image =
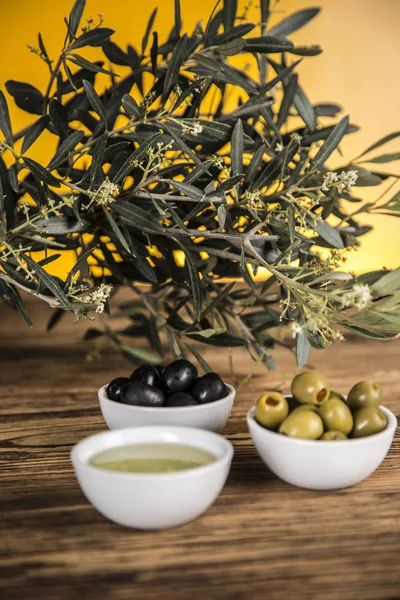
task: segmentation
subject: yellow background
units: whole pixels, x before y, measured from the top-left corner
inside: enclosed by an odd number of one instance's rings
[[[322,55],[305,59],[298,69],[302,83],[313,102],[333,101],[342,105],[354,123],[363,127],[361,131],[348,137],[343,144],[344,160],[354,157],[380,137],[400,128],[399,107],[398,61],[400,57],[400,39],[398,33],[400,13],[400,0],[317,0],[314,4],[322,7],[322,12],[302,30],[290,37],[298,44],[320,44],[324,50]],[[41,31],[49,56],[57,58],[65,31],[63,17],[68,15],[72,4],[71,0],[0,0],[0,88],[9,79],[29,82],[43,91],[47,82],[48,74],[46,65],[27,49],[27,44],[37,46],[37,32]],[[155,25],[162,41],[173,24],[173,0],[88,0],[85,17],[94,16],[101,12],[105,15],[104,25],[117,30],[113,38],[123,48],[128,42],[139,48],[149,15],[154,7],[159,6]],[[364,237],[361,251],[349,253],[346,268],[360,272],[385,266],[391,268],[399,266],[400,234],[400,221],[390,217],[363,215],[362,222],[374,225],[375,231]],[[204,26],[215,0],[181,0],[184,27],[191,31],[198,20],[202,20]],[[315,5],[305,0],[282,0],[276,6],[273,23],[296,10]],[[35,119],[14,106],[13,100],[9,98],[13,127],[15,131]],[[32,155],[44,159],[51,156],[52,135],[45,134],[38,147],[34,146]],[[370,202],[389,184],[385,183],[381,188],[356,188],[356,195]],[[249,12],[249,20],[256,22],[260,19],[256,0]],[[400,149],[396,140],[384,147],[384,153]],[[98,56],[98,49],[85,50],[85,56],[94,59]],[[388,168],[392,172],[400,172],[398,162]],[[239,1],[240,10],[250,1]],[[64,260],[63,269],[69,266]]]

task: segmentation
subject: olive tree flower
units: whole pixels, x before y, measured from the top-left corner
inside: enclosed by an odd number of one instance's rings
[[[342,303],[343,307],[354,307],[360,310],[368,306],[371,302],[373,298],[369,286],[364,284],[355,284],[351,291],[344,293],[342,297]]]
[[[89,303],[97,305],[96,313],[103,313],[106,302],[110,295],[112,291],[112,285],[109,285],[102,283],[98,288],[86,296],[82,298],[83,301]]]

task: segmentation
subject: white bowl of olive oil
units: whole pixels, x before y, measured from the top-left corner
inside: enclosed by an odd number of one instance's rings
[[[115,430],[88,437],[74,446],[71,453],[71,458],[78,481],[85,496],[102,515],[120,525],[140,529],[162,529],[178,526],[196,518],[208,509],[222,490],[228,474],[233,454],[232,444],[217,433],[191,428],[168,426],[149,426]]]
[[[235,397],[235,388],[225,383],[227,393],[223,398],[207,403],[193,406],[171,407],[162,406],[158,407],[141,406],[125,404],[109,399],[106,391],[107,385],[100,388],[98,394],[101,411],[109,429],[121,429],[129,427],[155,425],[180,426],[198,428],[220,433],[225,426],[231,412]]]

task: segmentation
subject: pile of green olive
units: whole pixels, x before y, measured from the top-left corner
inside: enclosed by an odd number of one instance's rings
[[[330,389],[328,381],[320,374],[316,372],[304,372],[294,378],[291,385],[292,396],[287,399],[281,394],[275,391],[268,391],[259,398],[255,410],[255,419],[262,426],[268,429],[290,437],[313,440],[336,441],[370,436],[380,432],[387,427],[387,418],[379,408],[383,393],[382,387],[378,384],[367,381],[362,381],[354,385],[349,392],[347,400],[339,393]]]
[[[227,396],[228,390],[220,377],[217,373],[211,372],[199,377],[197,367],[185,359],[177,359],[164,367],[160,366],[142,365],[133,371],[130,377],[119,377],[112,380],[106,388],[107,395],[110,400],[131,405],[153,407],[185,407],[209,403]]]

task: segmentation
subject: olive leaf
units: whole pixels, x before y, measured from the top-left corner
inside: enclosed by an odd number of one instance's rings
[[[213,43],[218,51],[220,46],[239,39],[246,35],[256,27],[253,23],[244,23],[233,27],[222,33],[215,36],[213,40]]]
[[[23,155],[30,147],[38,138],[47,126],[49,121],[49,116],[45,115],[40,117],[37,121],[30,126],[25,135],[24,138],[21,150]]]
[[[268,33],[274,35],[281,35],[285,36],[290,34],[305,26],[309,22],[320,12],[320,8],[309,8],[297,12],[287,17],[281,21],[276,25],[270,29]]]
[[[142,40],[142,54],[143,56],[145,52],[147,47],[148,41],[149,36],[154,24],[155,19],[157,12],[157,8],[155,8],[151,14],[150,18],[149,19],[145,33],[145,34]]]
[[[175,36],[179,36],[181,32],[182,23],[181,18],[181,13],[180,0],[174,0],[175,20],[175,30],[174,32]]]
[[[200,284],[199,274],[195,264],[191,255],[187,248],[182,244],[175,238],[175,241],[180,248],[185,254],[185,269],[187,270],[193,296],[193,300],[195,312],[197,319],[200,319],[201,314],[202,310],[202,290]]]
[[[177,82],[179,77],[179,72],[182,64],[187,57],[188,51],[188,38],[186,34],[179,39],[168,65],[167,71],[165,76],[163,94],[162,99],[164,103],[167,99],[172,89]]]
[[[290,76],[288,84],[284,88],[284,94],[282,102],[279,111],[277,125],[279,130],[287,120],[289,113],[290,108],[294,102],[294,100],[298,85],[298,79],[296,73]]]
[[[13,149],[13,138],[10,117],[6,99],[5,98],[4,94],[0,89],[0,128],[3,134],[8,145]]]
[[[105,43],[102,44],[102,49],[107,58],[113,63],[118,65],[125,66],[131,66],[131,60],[127,52],[125,52],[116,44],[112,41],[108,39]]]
[[[296,353],[296,358],[298,367],[302,367],[306,365],[311,349],[311,345],[306,335],[303,330],[298,332],[296,336],[296,345],[295,349]]]
[[[85,268],[86,271],[88,269],[87,262],[88,258],[92,255],[95,249],[96,248],[92,247],[86,250],[82,249],[81,253],[78,258],[75,264],[69,272],[65,284],[65,289],[67,289],[71,283],[75,275]]]
[[[24,157],[24,162],[29,170],[38,178],[38,180],[48,184],[55,187],[60,187],[61,184],[59,180],[55,177],[45,168],[37,162],[27,157]]]
[[[231,41],[220,44],[215,49],[221,54],[225,56],[232,56],[240,53],[244,48],[246,44],[245,40],[241,39],[236,39]]]
[[[33,327],[33,324],[24,306],[21,298],[17,289],[14,287],[0,280],[0,298],[8,305],[19,313],[25,322],[29,327]]]
[[[321,46],[317,45],[314,45],[310,46],[297,46],[293,48],[288,49],[287,51],[291,54],[293,54],[299,56],[316,56],[322,53],[323,50],[322,50]]]
[[[381,164],[382,163],[392,162],[392,161],[400,159],[400,152],[396,152],[392,153],[389,153],[385,154],[369,159],[365,159],[365,162]]]
[[[146,211],[139,207],[125,201],[120,200],[112,204],[112,210],[119,214],[121,216],[129,223],[137,228],[150,231],[154,233],[162,233],[164,230],[162,226],[157,219],[156,219]]]
[[[83,13],[85,8],[86,0],[76,0],[74,4],[70,14],[68,24],[69,22],[69,32],[72,40],[75,35],[81,21]]]
[[[316,126],[316,118],[314,109],[312,105],[301,86],[297,84],[297,88],[294,100],[294,104],[300,116],[310,130],[314,130]]]
[[[41,115],[43,111],[43,105],[44,99],[42,93],[36,88],[28,83],[20,82],[12,80],[8,80],[5,85],[8,92],[14,99],[18,107],[30,113]]]
[[[84,137],[84,131],[77,130],[70,134],[66,139],[62,141],[55,154],[50,162],[47,167],[50,170],[54,169],[57,164],[66,156],[68,155],[71,150],[75,149],[77,145],[81,142]]]
[[[49,108],[50,124],[57,134],[61,139],[65,139],[69,135],[70,131],[68,115],[66,109],[57,99],[53,99],[50,101]]]
[[[232,174],[236,175],[243,172],[243,162],[242,164],[244,146],[243,137],[243,128],[242,121],[238,119],[234,128],[232,132],[231,147],[231,156]]]
[[[90,172],[90,181],[92,185],[102,173],[102,166],[105,161],[105,156],[107,147],[108,137],[107,133],[104,133],[100,138],[97,143],[92,153],[92,163],[89,170]]]
[[[262,29],[263,31],[268,24],[268,20],[270,12],[270,0],[260,0],[261,25]]]
[[[59,301],[63,308],[67,310],[71,310],[71,304],[66,295],[59,285],[55,277],[50,275],[36,262],[27,254],[23,254],[24,259],[30,268],[34,270],[35,274],[39,279],[54,295]]]
[[[97,63],[90,62],[82,57],[71,52],[68,56],[68,60],[81,67],[86,70],[110,75],[115,76],[119,76],[112,71],[104,68]]]
[[[99,46],[107,40],[115,31],[109,28],[105,28],[97,27],[97,28],[87,31],[83,33],[78,37],[75,40],[69,47],[69,50],[73,50],[79,48],[87,46]]]
[[[202,201],[204,197],[204,193],[196,187],[189,184],[173,180],[165,180],[169,183],[177,190],[181,192],[190,198],[196,199]]]
[[[312,169],[323,165],[335,149],[336,149],[346,133],[347,128],[349,123],[349,118],[350,117],[346,116],[336,125],[323,144],[312,161]]]
[[[245,47],[246,51],[251,52],[256,52],[268,54],[274,53],[279,53],[284,52],[293,47],[293,43],[285,38],[284,37],[269,35],[257,37],[251,38],[246,38],[246,43]]]
[[[218,208],[217,215],[218,213],[218,219],[219,227],[220,227],[222,231],[225,226],[226,221],[227,213],[225,206],[221,205]]]
[[[83,86],[88,99],[93,109],[99,116],[103,121],[107,128],[107,119],[104,111],[104,107],[100,98],[93,86],[89,81],[83,79]]]
[[[372,285],[371,288],[372,294],[375,296],[384,296],[392,294],[400,288],[400,268],[394,270],[387,273]]]
[[[5,234],[7,230],[7,216],[5,208],[4,195],[3,187],[2,182],[0,177],[0,227],[1,229],[3,234]]]
[[[135,117],[140,117],[142,114],[142,110],[139,106],[134,98],[128,94],[125,94],[122,99],[122,105],[128,115]]]
[[[400,131],[398,131],[387,135],[382,138],[375,143],[371,145],[361,154],[360,154],[358,158],[359,158],[378,148],[383,145],[399,137],[400,135]]]
[[[104,214],[110,225],[113,232],[123,248],[130,254],[131,254],[131,250],[128,243],[125,239],[120,228],[119,227],[108,210],[104,207],[102,207],[103,209]]]

